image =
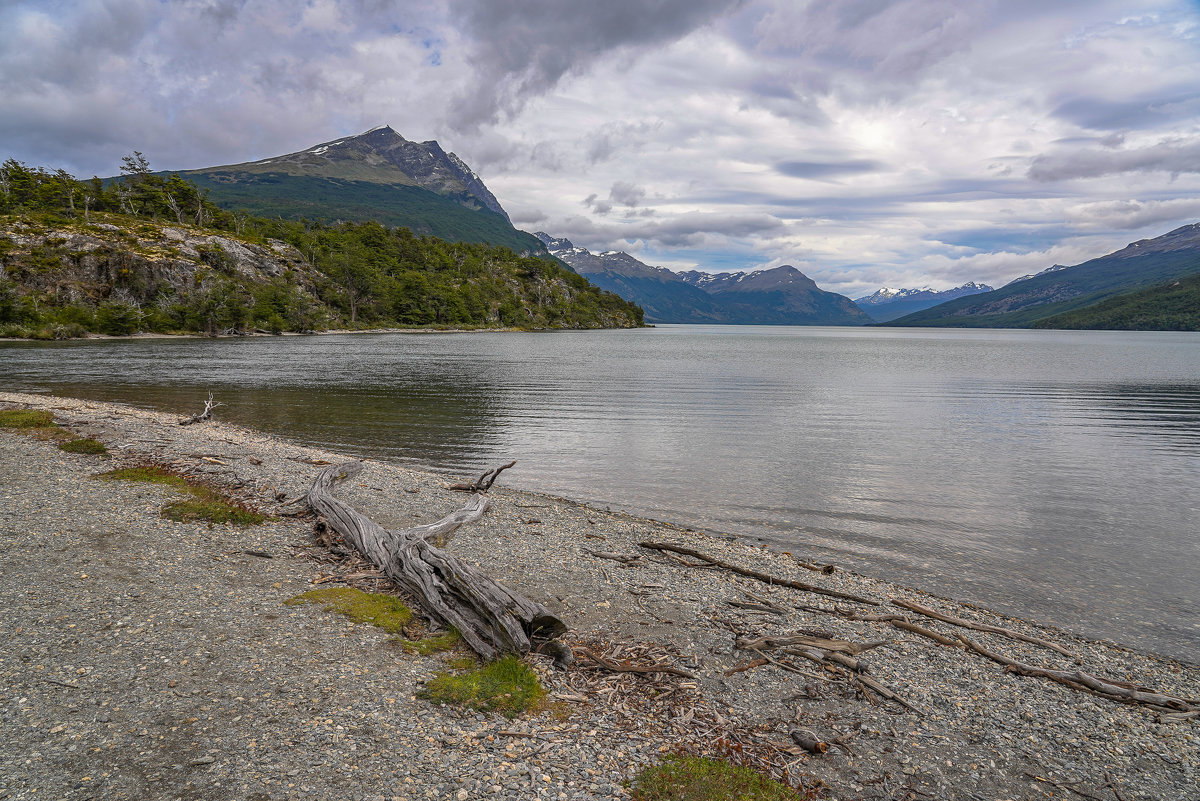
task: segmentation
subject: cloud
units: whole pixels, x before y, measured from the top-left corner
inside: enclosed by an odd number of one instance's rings
[[[865,159],[858,159],[835,162],[787,161],[775,165],[775,169],[782,174],[787,176],[820,180],[825,180],[846,175],[851,175],[875,171],[885,168],[881,162]]]
[[[1200,113],[1200,91],[1189,89],[1154,93],[1132,98],[1116,100],[1092,97],[1075,97],[1065,101],[1051,112],[1056,116],[1087,129],[1113,131],[1123,131],[1155,128],[1167,124],[1195,119]]]
[[[609,0],[565,6],[556,0],[454,0],[450,4],[450,18],[461,21],[462,29],[473,43],[469,60],[480,83],[454,99],[448,117],[452,128],[470,129],[517,114],[529,98],[544,94],[568,74],[580,72],[605,54],[672,41],[739,5],[741,0]]]
[[[609,194],[609,199],[614,203],[632,208],[637,206],[646,197],[646,190],[629,182],[619,181],[613,184]]]
[[[1109,175],[1136,172],[1167,172],[1177,176],[1182,173],[1200,173],[1200,140],[1185,141],[1176,140],[1161,142],[1153,146],[1123,150],[1107,149],[1076,150],[1035,157],[1027,173],[1033,180],[1042,182],[1086,178],[1095,178]]]

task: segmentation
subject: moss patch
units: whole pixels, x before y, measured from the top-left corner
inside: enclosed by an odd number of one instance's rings
[[[102,480],[119,480],[167,485],[184,493],[189,497],[166,505],[161,512],[164,517],[181,522],[204,521],[214,524],[259,525],[265,521],[266,517],[230,499],[211,487],[190,482],[184,477],[158,465],[146,465],[136,467],[117,469],[95,476]]]
[[[96,478],[103,480],[116,480],[162,484],[181,489],[188,487],[188,482],[181,476],[159,466],[151,465],[117,469],[97,475]]]
[[[327,611],[334,611],[344,615],[355,622],[372,624],[390,633],[399,633],[412,618],[412,610],[394,596],[384,594],[368,593],[348,586],[313,590],[285,601],[286,605],[313,604],[322,604]]]
[[[748,768],[735,766],[725,761],[691,756],[676,755],[667,757],[659,765],[646,768],[633,780],[632,794],[635,801],[728,801],[733,798],[739,801],[803,801],[810,797]]]
[[[5,427],[27,429],[47,428],[56,427],[51,412],[39,410],[28,410],[11,409],[7,410],[0,410],[0,427]]]
[[[105,445],[97,440],[89,438],[80,438],[61,442],[58,446],[60,450],[71,453],[97,455],[108,453]]]
[[[455,629],[451,629],[441,634],[424,637],[418,640],[398,640],[399,644],[406,652],[425,656],[454,649],[462,640],[460,633]]]
[[[242,526],[258,525],[266,521],[264,516],[226,498],[208,487],[189,485],[186,490],[192,497],[168,504],[162,510],[162,514],[165,518],[181,522],[205,521],[214,524],[230,524]]]
[[[429,681],[418,696],[443,704],[452,704],[480,710],[497,711],[511,719],[520,713],[541,707],[545,693],[532,669],[517,657],[510,655],[494,662],[458,675],[441,672]]]

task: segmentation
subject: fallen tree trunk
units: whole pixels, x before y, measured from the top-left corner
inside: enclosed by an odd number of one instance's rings
[[[461,509],[434,523],[407,529],[387,530],[332,495],[334,484],[358,474],[364,467],[357,461],[326,467],[316,477],[305,498],[309,506],[326,519],[330,527],[351,544],[404,591],[418,600],[427,612],[441,623],[456,628],[470,647],[487,661],[502,653],[528,653],[533,638],[548,640],[564,633],[568,627],[547,608],[512,591],[474,567],[429,544],[428,537],[446,535],[464,524],[479,519],[489,507],[486,496],[474,494]]]

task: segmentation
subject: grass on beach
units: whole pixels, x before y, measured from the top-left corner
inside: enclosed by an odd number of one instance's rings
[[[71,453],[95,455],[102,455],[107,453],[107,449],[105,445],[97,440],[90,438],[80,438],[61,442],[58,446],[60,450]]]
[[[749,768],[736,766],[721,760],[685,755],[667,756],[659,765],[646,768],[635,777],[631,788],[634,801],[805,801],[810,797]]]
[[[103,480],[119,480],[159,484],[169,486],[187,495],[184,499],[168,504],[161,511],[165,518],[181,522],[202,520],[212,524],[228,523],[242,526],[259,525],[265,521],[266,517],[230,499],[211,487],[191,482],[185,477],[159,465],[147,465],[135,467],[117,469],[95,476]]]
[[[0,427],[24,429],[32,429],[56,427],[51,412],[39,410],[7,409],[0,411]]]
[[[542,708],[545,696],[545,692],[532,669],[518,657],[511,655],[458,675],[444,672],[437,673],[417,695],[437,703],[461,706],[473,709],[499,712],[510,719],[523,712]]]
[[[67,429],[55,423],[51,412],[42,410],[14,409],[0,410],[0,427],[20,430],[28,433],[39,439],[57,441],[60,449],[66,452],[82,454],[102,455],[107,453],[106,447],[95,439],[79,437]]]
[[[325,610],[337,612],[357,623],[368,623],[393,634],[399,633],[411,621],[413,614],[411,609],[394,596],[375,593],[367,593],[351,587],[334,587],[309,591],[285,601],[286,605],[321,604]]]

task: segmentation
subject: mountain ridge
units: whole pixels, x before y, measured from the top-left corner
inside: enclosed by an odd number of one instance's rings
[[[248,162],[181,171],[180,175],[206,190],[210,199],[223,209],[243,209],[260,216],[358,222],[373,221],[452,241],[474,242],[506,246],[519,253],[544,254],[546,250],[536,237],[515,228],[500,202],[462,158],[443,149],[437,141],[411,142],[385,124],[362,133],[324,142],[299,151]]]
[[[792,265],[746,272],[709,274],[694,270],[680,273],[646,264],[622,251],[610,251],[598,254],[575,246],[569,240],[538,232],[536,236],[544,243],[552,254],[597,285],[641,306],[650,322],[679,323],[806,325],[863,325],[872,322],[849,298],[823,290]]]
[[[984,295],[958,298],[886,323],[899,326],[998,327],[1030,327],[1042,320],[1089,307],[1114,298],[1200,273],[1200,223],[1192,223],[1175,229],[1155,238],[1138,240],[1117,251],[1072,266],[1046,270],[1027,278],[1022,278]]]
[[[972,282],[968,282],[958,287],[940,291],[927,287],[916,289],[903,288],[895,289],[884,287],[872,294],[854,300],[855,304],[865,311],[875,322],[887,322],[959,297],[993,291],[993,286]]]

